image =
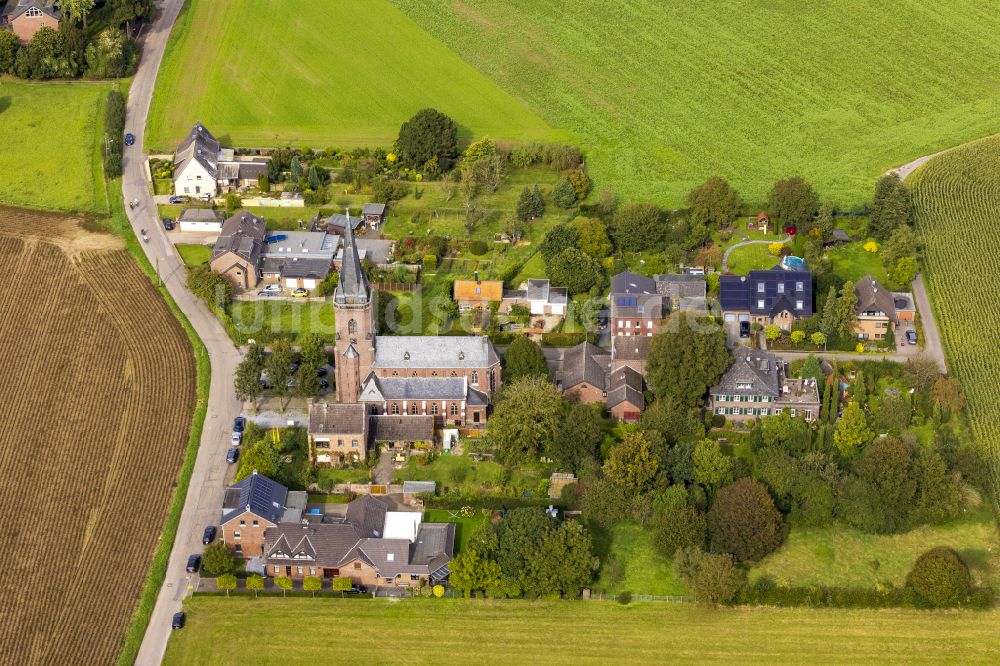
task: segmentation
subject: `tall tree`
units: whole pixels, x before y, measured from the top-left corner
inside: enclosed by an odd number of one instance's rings
[[[696,222],[705,224],[712,228],[720,228],[730,226],[738,213],[742,204],[740,196],[730,185],[726,180],[718,176],[712,176],[704,183],[693,189],[689,194],[687,200],[692,212],[692,217]]]
[[[486,431],[490,444],[498,449],[500,458],[504,463],[510,465],[535,461],[555,437],[563,421],[565,401],[553,385],[542,377],[523,377],[504,386],[492,416],[488,422]]]
[[[678,406],[689,408],[701,406],[706,392],[719,378],[729,365],[730,356],[726,346],[726,335],[716,326],[698,323],[696,328],[690,324],[686,314],[679,313],[670,317],[668,321],[652,339],[647,362],[647,380],[658,398],[672,398]]]
[[[659,468],[659,460],[653,456],[649,441],[638,431],[630,430],[625,432],[621,442],[613,448],[604,466],[605,477],[620,487],[629,496],[639,495],[651,489]]]
[[[657,248],[662,245],[666,230],[666,226],[663,222],[663,210],[652,204],[633,203],[621,206],[615,211],[611,225],[611,234],[617,249],[621,251],[640,251]]]
[[[547,263],[566,249],[576,247],[580,239],[580,233],[577,227],[573,224],[562,224],[554,227],[547,233],[539,247],[543,260]]]
[[[271,344],[271,353],[267,360],[265,368],[272,394],[279,397],[285,397],[289,391],[288,383],[292,378],[292,370],[293,354],[289,340],[285,338],[279,338]]]
[[[857,296],[854,289],[854,283],[847,281],[842,288],[836,302],[836,310],[837,330],[840,336],[844,338],[853,337],[857,319],[856,307],[857,305]]]
[[[840,327],[838,316],[837,292],[835,287],[832,284],[823,307],[820,326],[821,332],[829,338],[837,334]]]
[[[800,176],[794,176],[776,182],[768,196],[768,207],[772,216],[779,219],[784,226],[804,226],[812,221],[819,209],[819,197],[810,184]]]
[[[766,487],[755,479],[745,478],[719,490],[708,514],[708,530],[713,551],[720,553],[731,553],[739,562],[756,561],[774,551],[783,541],[787,533],[787,528]]]
[[[731,554],[708,554],[693,546],[680,549],[675,556],[674,565],[674,572],[686,585],[695,601],[704,604],[714,605],[730,602],[745,582],[746,576],[742,569],[736,565]]]
[[[259,344],[254,343],[250,345],[246,354],[237,367],[235,379],[235,392],[238,399],[252,402],[256,409],[256,400],[262,391],[260,381],[262,372],[265,366],[265,357],[262,349]]]
[[[897,228],[903,225],[912,225],[914,221],[914,214],[910,194],[896,174],[888,174],[880,178],[876,184],[868,228],[869,234],[880,240],[888,239]]]
[[[437,158],[443,169],[449,168],[458,151],[457,126],[451,118],[437,110],[428,108],[419,111],[401,126],[395,147],[401,164],[412,167],[419,167],[432,158]]]
[[[95,0],[60,0],[59,6],[62,11],[66,13],[69,19],[75,22],[82,22],[84,31],[87,31],[87,19],[89,12],[94,8]]]
[[[834,443],[841,455],[846,458],[853,457],[861,447],[871,441],[874,434],[869,428],[866,417],[857,402],[851,401],[845,408],[840,418],[838,419],[834,433]]]
[[[576,229],[579,235],[577,246],[584,252],[596,259],[600,260],[610,255],[612,250],[612,246],[607,234],[606,225],[598,218],[581,216],[576,218],[571,222],[571,226]]]
[[[511,382],[522,377],[548,377],[549,370],[541,347],[526,335],[521,335],[516,338],[507,349],[503,357],[504,381]]]
[[[697,442],[693,456],[695,480],[711,492],[725,484],[731,482],[733,465],[732,459],[722,453],[719,442],[713,439],[704,439]]]
[[[578,473],[588,461],[597,461],[599,457],[600,447],[604,439],[602,420],[595,405],[584,403],[574,403],[569,406],[564,425],[560,428],[549,449],[549,455],[563,468]]]
[[[599,262],[575,247],[565,249],[546,263],[546,272],[553,284],[566,287],[570,294],[574,295],[588,291],[603,281],[603,273]]]
[[[525,593],[536,595],[560,595],[574,599],[591,581],[599,562],[592,552],[591,539],[581,521],[564,521],[558,528],[546,530],[536,550],[529,550],[521,576],[521,585]]]

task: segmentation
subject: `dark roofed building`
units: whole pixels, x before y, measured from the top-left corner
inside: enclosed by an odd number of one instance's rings
[[[372,229],[377,229],[385,222],[387,209],[386,204],[382,203],[367,203],[363,206],[362,213],[362,217],[365,223]]]
[[[617,420],[623,422],[634,422],[638,420],[645,406],[643,390],[643,378],[641,374],[629,366],[623,366],[610,373],[608,381],[606,405],[609,413]]]
[[[343,256],[335,296],[335,303],[342,305],[368,305],[371,296],[367,279],[365,275],[355,243],[355,237],[351,225],[346,225],[343,237]]]
[[[221,234],[223,224],[225,220],[224,212],[213,209],[203,208],[189,208],[183,210],[177,219],[180,231],[215,233]]]
[[[691,311],[704,311],[706,307],[706,299],[707,289],[704,275],[682,273],[680,274],[659,274],[655,276],[656,287],[659,294],[666,298],[672,310]]]
[[[199,120],[178,147],[175,152],[174,167],[174,194],[179,195],[197,196],[203,194],[217,194],[218,164],[220,144],[204,125]]]
[[[855,334],[859,340],[885,340],[888,334],[899,322],[896,307],[896,297],[870,275],[866,275],[855,283],[854,290],[857,300],[855,311],[857,318],[855,325]]]
[[[269,527],[273,527],[284,522],[299,523],[305,505],[306,493],[300,491],[289,492],[286,487],[254,470],[252,474],[226,489],[224,496],[220,523],[222,541],[244,557],[259,557],[263,555],[264,532]]]
[[[627,365],[637,371],[640,375],[645,376],[646,362],[653,338],[638,336],[614,336],[612,339],[611,366],[614,371]]]
[[[430,416],[412,415],[397,416],[389,415],[375,415],[370,417],[372,438],[375,442],[382,443],[401,444],[406,446],[418,442],[432,442],[434,438],[434,417]]]
[[[561,350],[561,357],[557,358],[553,374],[554,381],[565,397],[570,400],[592,403],[603,402],[606,396],[607,376],[610,366],[610,353],[586,341],[575,346]]]
[[[713,414],[724,416],[729,420],[744,421],[760,417],[780,414],[787,409],[793,417],[798,416],[811,420],[819,417],[820,402],[819,393],[814,379],[785,379],[783,365],[773,353],[741,347],[734,351],[733,362],[710,392],[710,407]]]
[[[213,249],[210,265],[212,270],[225,276],[236,288],[241,290],[255,288],[260,280],[260,268],[266,231],[264,220],[253,215],[247,211],[240,211],[223,222],[220,234]]]
[[[610,297],[611,309],[610,322],[612,335],[623,336],[652,336],[666,315],[669,306],[662,295],[658,292],[656,282],[652,278],[627,271],[624,271],[612,277]]]
[[[363,461],[368,457],[369,427],[368,415],[365,405],[358,403],[323,403],[309,404],[309,419],[308,434],[314,461],[320,465],[339,464],[349,461]]]
[[[9,0],[3,8],[0,17],[0,28],[8,28],[23,42],[30,41],[34,34],[43,27],[48,27],[57,31],[62,17],[56,0]]]
[[[468,378],[465,374],[453,377],[379,377],[373,372],[365,380],[358,398],[360,402],[366,405],[370,414],[396,416],[425,416],[440,427],[446,423],[473,426],[485,424],[489,400],[486,394],[470,386]],[[408,441],[428,441],[432,438],[414,437]],[[402,439],[376,441],[405,441]]]
[[[775,324],[788,331],[795,320],[813,315],[813,289],[811,273],[805,270],[786,270],[779,265],[769,270],[755,270],[744,276],[726,274],[720,277],[720,302],[725,322],[748,321],[765,325]]]
[[[383,537],[387,513],[390,507],[387,502],[370,495],[365,495],[349,503],[346,514],[346,521],[351,524],[358,538],[378,538]]]

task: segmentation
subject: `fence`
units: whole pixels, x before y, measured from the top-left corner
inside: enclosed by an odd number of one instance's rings
[[[374,287],[379,291],[398,292],[411,292],[419,289],[419,285],[411,283],[395,282],[387,282],[383,281],[374,283]]]

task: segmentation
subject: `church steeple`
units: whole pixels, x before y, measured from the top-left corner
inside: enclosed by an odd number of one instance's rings
[[[360,260],[352,227],[349,206],[345,211],[343,259],[335,295],[335,304],[355,304],[360,305],[368,303],[370,298],[370,288]]]

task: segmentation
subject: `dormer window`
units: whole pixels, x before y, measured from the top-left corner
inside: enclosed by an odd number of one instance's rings
[[[804,304],[802,300],[797,300],[796,303],[796,309],[798,310],[802,310]]]
[[[410,354],[407,350],[407,352],[404,352],[403,359],[407,361],[410,360]]]
[[[740,390],[749,390],[753,387],[751,383],[737,383],[736,388]]]
[[[785,287],[784,283],[779,283],[777,286],[777,293],[782,294],[785,292]]]
[[[24,13],[28,17],[40,17],[42,14],[40,10],[36,7],[31,7]]]
[[[765,284],[763,283],[758,283],[757,288],[757,292],[760,293],[764,293],[765,291]]]
[[[758,309],[764,309],[765,307],[765,302],[762,298],[757,301],[757,305]]]
[[[796,291],[803,291],[804,286],[803,283],[804,282],[796,282]]]

